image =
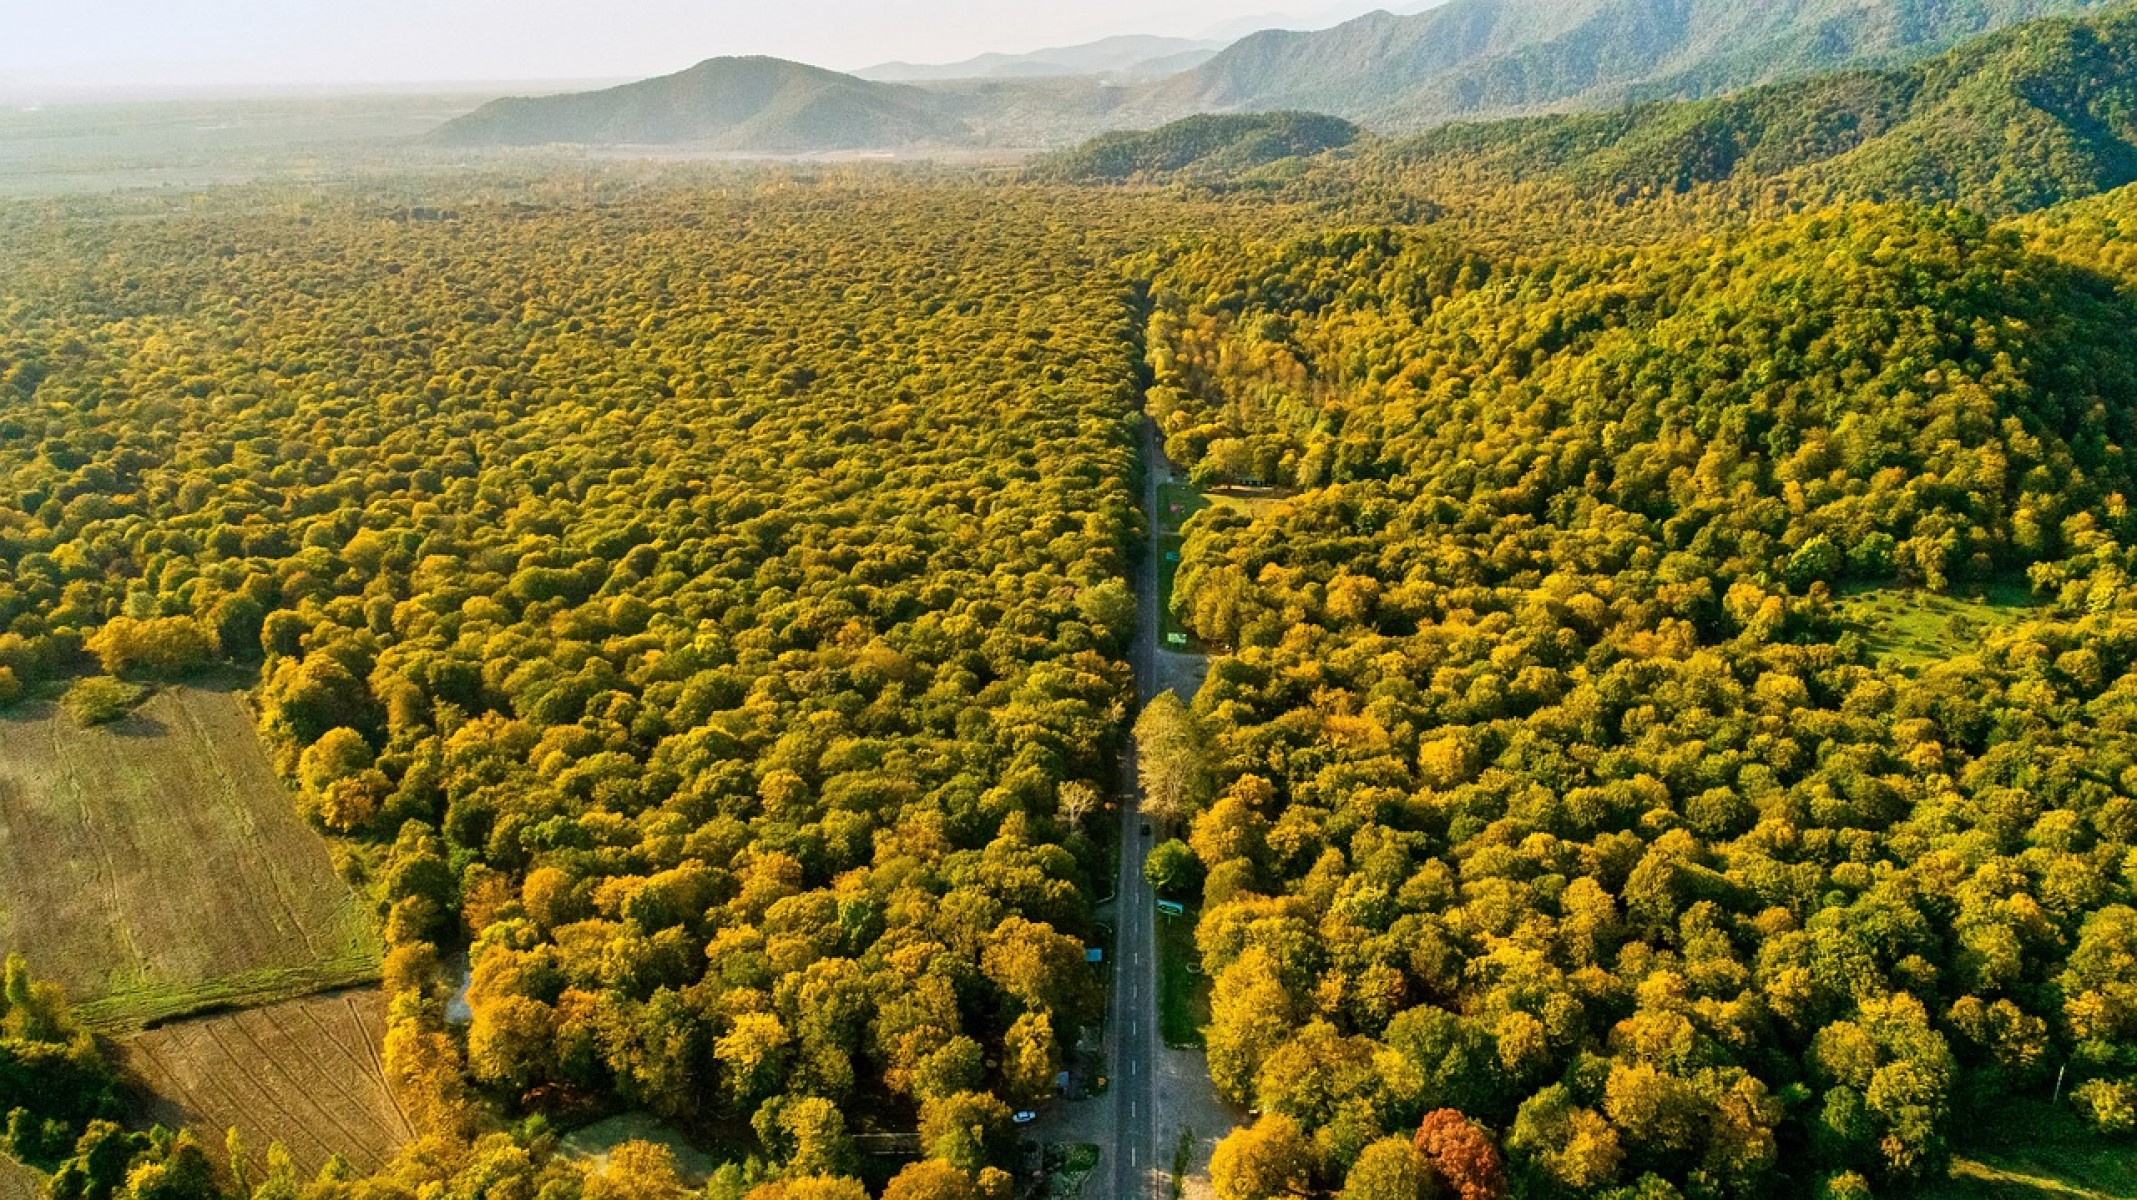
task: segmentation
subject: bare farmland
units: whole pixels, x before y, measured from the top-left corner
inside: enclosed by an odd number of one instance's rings
[[[43,1194],[43,1182],[37,1172],[0,1153],[0,1200],[38,1200]]]
[[[174,1023],[127,1037],[120,1043],[126,1068],[153,1096],[141,1119],[193,1130],[211,1145],[219,1145],[226,1130],[235,1126],[257,1156],[276,1140],[284,1144],[301,1170],[313,1173],[336,1153],[364,1172],[375,1170],[410,1136],[410,1124],[391,1096],[382,1072],[379,1050],[384,1030],[383,999],[374,989],[321,995],[231,1014]]]

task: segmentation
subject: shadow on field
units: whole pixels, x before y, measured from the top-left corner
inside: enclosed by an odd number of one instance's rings
[[[158,718],[136,711],[104,727],[115,736],[133,739],[146,739],[162,737],[170,732],[169,726]]]

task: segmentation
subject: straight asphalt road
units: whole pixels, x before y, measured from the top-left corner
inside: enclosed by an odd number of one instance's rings
[[[1144,878],[1144,861],[1152,845],[1140,811],[1141,793],[1132,743],[1125,757],[1113,993],[1111,999],[1112,1087],[1116,1105],[1114,1185],[1109,1195],[1125,1200],[1154,1197],[1163,1174],[1156,1159],[1155,1048],[1158,1039],[1156,966],[1152,898]],[[1147,704],[1162,687],[1157,664],[1161,623],[1159,609],[1160,516],[1158,487],[1165,470],[1152,425],[1146,420],[1143,433],[1145,466],[1144,507],[1151,540],[1138,581],[1139,619],[1132,663],[1140,702]]]

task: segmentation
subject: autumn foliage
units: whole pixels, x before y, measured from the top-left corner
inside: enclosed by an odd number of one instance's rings
[[[1432,1174],[1455,1200],[1501,1200],[1508,1192],[1502,1156],[1490,1135],[1457,1110],[1441,1109],[1425,1115],[1415,1137],[1415,1147],[1424,1157]]]

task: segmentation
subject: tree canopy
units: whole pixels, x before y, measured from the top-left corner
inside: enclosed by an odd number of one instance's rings
[[[278,766],[386,926],[387,1075],[424,1136],[377,1179],[296,1181],[272,1153],[255,1197],[678,1195],[677,1164],[641,1146],[587,1171],[559,1154],[551,1123],[635,1108],[739,1146],[705,1189],[723,1200],[865,1197],[862,1134],[915,1136],[924,1160],[872,1181],[893,1196],[1005,1196],[1022,1106],[1039,1104],[1106,1009],[1090,965],[1125,754],[1161,834],[1145,882],[1200,906],[1212,1081],[1258,1117],[1218,1147],[1210,1181],[1221,1196],[1739,1198],[1902,1191],[1941,1174],[1971,1125],[2008,1103],[2063,1103],[2107,1139],[2137,1127],[2137,537],[2130,444],[2137,425],[2137,191],[2091,195],[2125,169],[2125,71],[2065,77],[2125,58],[2130,14],[2033,27],[1916,67],[1613,117],[1548,119],[1333,155],[1237,189],[1109,189],[917,171],[590,172],[0,205],[0,703],[56,698],[81,721],[117,720],[151,688],[207,669],[256,671],[253,704]],[[109,1071],[50,994],[11,965],[0,1020],[0,1100],[11,1145],[68,1196],[193,1195],[219,1186],[191,1138],[113,1125]],[[1187,520],[1172,614],[1215,654],[1191,704],[1170,693],[1132,713],[1144,415],[1194,485],[1259,489]],[[1897,654],[1862,613],[1923,623],[1933,601],[1957,609],[1931,653]],[[1949,136],[1916,159],[1868,134],[1876,122]],[[445,961],[468,949],[466,1028],[448,1023]],[[1864,88],[1882,98],[1857,130],[1823,124]]]

